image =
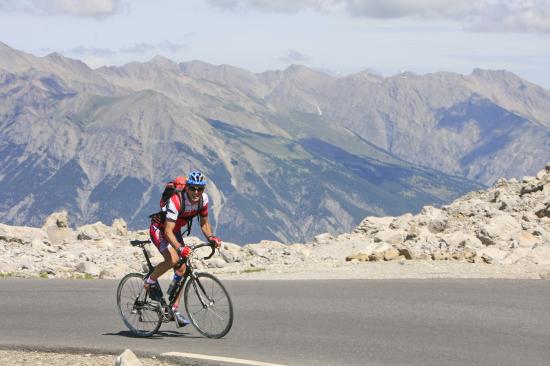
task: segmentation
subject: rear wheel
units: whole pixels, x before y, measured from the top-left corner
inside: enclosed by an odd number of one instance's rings
[[[117,305],[123,321],[132,333],[140,337],[149,337],[155,334],[161,326],[163,317],[160,304],[158,302],[151,300],[143,286],[144,282],[144,275],[139,273],[129,273],[120,282],[117,291]]]
[[[198,273],[190,277],[185,285],[184,294],[185,305],[189,319],[194,326],[200,333],[209,338],[220,338],[227,334],[231,328],[233,321],[233,309],[231,300],[227,291],[221,282],[214,276],[208,273]]]

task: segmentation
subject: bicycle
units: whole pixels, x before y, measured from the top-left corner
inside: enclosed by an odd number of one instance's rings
[[[210,273],[199,272],[194,268],[192,258],[195,254],[197,249],[207,246],[211,246],[212,252],[205,259],[210,259],[215,252],[215,247],[208,243],[202,243],[192,246],[192,254],[185,259],[181,258],[176,267],[186,262],[186,269],[182,278],[178,281],[169,295],[168,302],[165,298],[159,283],[160,294],[160,300],[153,300],[144,287],[144,280],[154,269],[145,247],[149,240],[130,240],[131,245],[141,247],[148,266],[148,273],[129,273],[121,279],[117,291],[117,305],[123,321],[133,334],[140,337],[149,337],[157,333],[163,322],[168,322],[175,318],[172,308],[177,295],[183,287],[184,305],[190,322],[199,333],[209,338],[220,338],[226,335],[232,327],[233,319],[233,307],[229,294],[219,279]]]

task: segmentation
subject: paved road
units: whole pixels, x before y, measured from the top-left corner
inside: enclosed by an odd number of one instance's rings
[[[173,324],[163,326],[159,335],[149,339],[132,338],[118,316],[115,303],[117,281],[97,280],[36,280],[0,279],[0,345],[35,345],[49,347],[70,347],[119,351],[128,348],[159,353],[173,351],[208,354],[293,365],[550,365],[550,282],[538,280],[419,280],[249,281],[225,281],[233,299],[236,310],[234,327],[224,340],[203,339],[192,327],[177,330]]]

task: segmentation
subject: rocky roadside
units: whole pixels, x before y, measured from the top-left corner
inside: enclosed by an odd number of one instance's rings
[[[542,170],[532,177],[524,177],[521,181],[500,179],[493,187],[483,191],[472,192],[441,208],[426,206],[418,215],[408,214],[397,217],[366,217],[353,232],[335,236],[328,233],[318,235],[309,243],[285,244],[273,241],[242,245],[225,242],[219,254],[208,261],[200,260],[201,253],[196,253],[196,266],[230,278],[431,278],[446,277],[469,278],[548,278],[550,270],[550,162]],[[59,278],[119,278],[128,272],[141,271],[144,262],[141,250],[128,245],[131,239],[148,239],[147,231],[129,232],[123,219],[116,219],[110,227],[100,222],[71,229],[67,212],[52,213],[46,220],[42,228],[19,227],[0,224],[0,276]],[[151,244],[148,249],[154,263],[163,259]],[[198,238],[191,237],[185,242],[192,244],[200,242]]]
[[[185,363],[176,361],[161,360],[153,357],[137,357],[131,351],[127,350],[120,355],[93,354],[91,353],[67,353],[44,351],[18,350],[7,349],[0,349],[0,358],[2,366],[20,366],[24,365],[43,366],[139,366],[166,366],[185,365]]]

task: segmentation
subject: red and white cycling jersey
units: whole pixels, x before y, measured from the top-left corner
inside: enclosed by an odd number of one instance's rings
[[[181,232],[181,228],[187,225],[188,221],[193,219],[197,214],[203,217],[208,216],[208,197],[206,193],[202,193],[202,210],[198,211],[199,202],[192,204],[184,191],[181,195],[185,200],[185,210],[179,213],[181,206],[181,200],[180,195],[175,194],[170,198],[165,206],[161,207],[162,211],[166,212],[166,219],[177,222],[173,231],[178,241],[183,245],[183,238]],[[161,253],[169,247],[169,243],[165,238],[163,232],[166,223],[152,223],[150,227],[150,236],[152,241]]]
[[[166,212],[166,220],[174,221],[177,222],[173,231],[178,233],[183,226],[187,225],[188,221],[193,219],[197,214],[203,217],[208,216],[208,205],[209,199],[207,194],[203,192],[202,195],[202,208],[200,212],[198,212],[199,207],[199,203],[192,203],[189,199],[186,192],[182,192],[180,199],[180,194],[175,194],[168,200],[166,205],[161,208],[162,211]],[[184,211],[180,212],[182,203],[181,201],[181,197],[185,200]]]

